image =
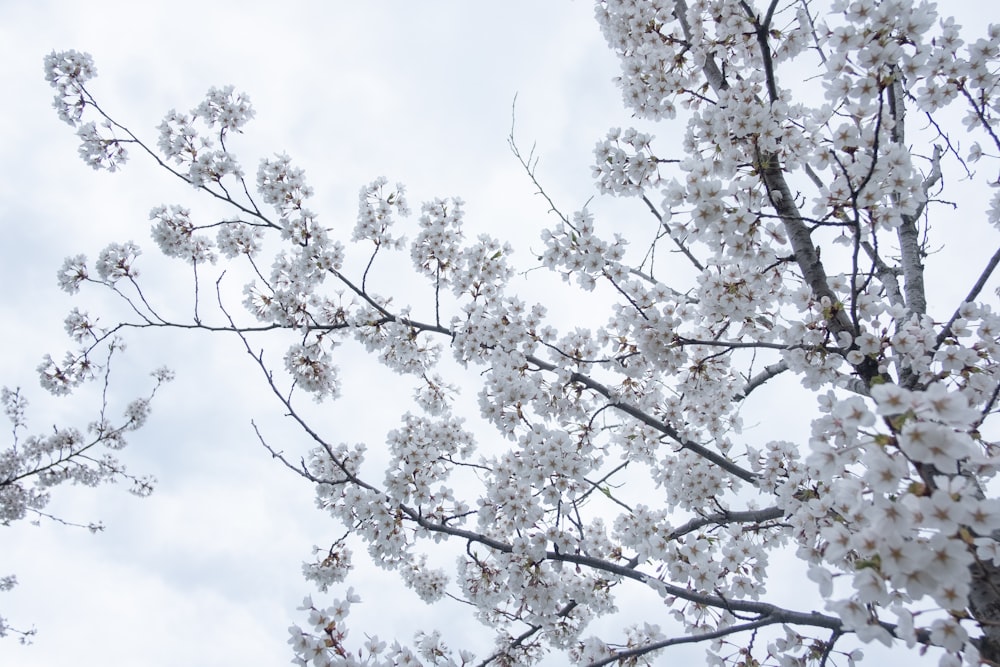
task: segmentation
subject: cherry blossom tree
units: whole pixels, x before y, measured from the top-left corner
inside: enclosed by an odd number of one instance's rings
[[[601,193],[630,198],[651,217],[652,243],[614,233],[616,224],[585,209],[565,215],[555,201],[538,255],[515,265],[512,245],[488,235],[466,238],[461,199],[430,199],[411,213],[405,188],[378,177],[360,189],[357,223],[350,230],[313,212],[305,173],[285,154],[264,158],[249,178],[230,146],[254,115],[248,95],[216,87],[190,112],[169,111],[154,143],[129,129],[92,96],[93,62],[82,52],[53,53],[44,61],[59,117],[77,129],[81,157],[94,168],[116,171],[135,151],[229,209],[225,217],[165,204],[151,210],[152,237],[160,251],[191,266],[194,313],[178,319],[139,280],[140,248],[132,242],[109,244],[94,261],[72,256],[58,272],[63,290],[105,289],[118,296],[129,314],[110,327],[75,309],[66,325],[81,346],[60,365],[48,358],[40,371],[48,388],[67,392],[118,337],[144,329],[220,331],[246,350],[280,405],[313,445],[301,460],[258,431],[261,445],[315,487],[317,503],[344,527],[344,536],[319,549],[303,570],[322,592],[342,591],[330,607],[306,599],[307,622],[290,630],[296,663],[304,665],[521,665],[557,651],[578,665],[647,664],[679,644],[702,643],[711,664],[853,665],[868,642],[940,656],[940,665],[1000,663],[1000,505],[991,482],[998,465],[992,416],[997,411],[1000,323],[992,302],[1000,196],[997,179],[999,25],[966,31],[922,0],[836,0],[826,7],[806,0],[598,0],[596,18],[623,68],[619,82],[628,111],[683,138],[673,148],[636,129],[613,130],[596,145],[594,175]],[[493,646],[451,647],[431,628],[410,642],[348,636],[353,550],[360,547],[429,603],[449,598],[463,604],[495,634]],[[332,402],[344,391],[337,363],[359,347],[413,383],[415,400],[383,442],[342,443],[310,421],[299,397]],[[563,277],[585,311],[607,307],[600,326],[554,320],[517,271],[542,267]],[[815,409],[810,431],[764,440],[742,425],[746,411],[781,424],[790,389]],[[932,272],[939,247],[972,237],[984,256]],[[795,599],[779,597],[780,561],[798,563]],[[547,193],[511,131],[511,148],[540,194]],[[618,608],[616,601],[638,590],[656,599],[640,610]],[[623,616],[616,636],[594,636],[593,619]],[[939,299],[932,278],[959,285],[960,297]],[[461,413],[461,397],[475,391],[479,415]],[[980,185],[948,202],[943,186]],[[280,368],[265,351],[272,336],[280,349]],[[228,287],[242,279],[242,308]],[[457,566],[436,567],[442,551]],[[427,286],[411,299],[410,284]]]

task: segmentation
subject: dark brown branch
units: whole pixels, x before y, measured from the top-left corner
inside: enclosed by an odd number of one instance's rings
[[[726,511],[692,519],[670,532],[668,539],[672,540],[710,525],[723,525],[735,523],[761,523],[778,519],[784,517],[784,511],[776,506],[759,510],[737,511]]]
[[[771,105],[779,99],[768,36],[771,20],[776,6],[777,0],[772,1],[765,19],[762,23],[745,0],[740,0],[740,4],[754,28],[755,35],[760,49],[768,94]]]
[[[733,475],[753,485],[758,484],[758,475],[741,467],[727,458],[685,438],[672,426],[650,415],[636,406],[612,398],[612,393],[606,386],[587,376],[573,371],[569,381],[578,383],[598,393],[611,401],[611,406],[664,434],[676,442],[681,448],[692,452],[711,462]],[[526,355],[526,360],[544,370],[554,371],[557,367],[532,355]]]
[[[685,244],[666,229],[666,225],[663,222],[663,217],[647,195],[643,194],[642,199],[649,209],[657,219],[661,227],[664,231],[677,247],[688,259],[697,270],[704,271],[704,266],[693,254]]]
[[[645,655],[655,651],[673,646],[707,641],[784,622],[780,618],[764,617],[755,621],[719,629],[714,631],[687,635],[659,641],[635,648],[617,651],[611,656],[593,663],[589,663],[587,667],[602,667],[613,663],[626,664],[627,660]]]
[[[991,257],[986,266],[962,303],[971,303],[976,299],[1000,262],[1000,248],[998,248]],[[961,303],[947,323],[942,329],[937,337],[934,349],[938,349],[951,334],[951,328],[956,320],[960,317],[961,307]]]

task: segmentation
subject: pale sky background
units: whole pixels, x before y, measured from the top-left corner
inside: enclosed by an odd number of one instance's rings
[[[148,210],[159,203],[206,204],[189,189],[151,168],[137,153],[121,173],[94,172],[77,157],[74,132],[56,118],[40,61],[49,51],[72,48],[92,53],[99,71],[91,90],[118,119],[155,143],[155,127],[169,108],[191,109],[212,85],[232,84],[249,94],[258,113],[238,146],[250,175],[261,157],[286,150],[318,192],[312,206],[326,223],[350,231],[356,217],[358,188],[380,175],[406,183],[412,208],[435,196],[462,196],[470,226],[499,235],[518,225],[533,242],[547,211],[506,146],[514,95],[518,94],[518,127],[526,149],[536,139],[542,159],[539,173],[566,210],[578,209],[594,192],[589,172],[593,145],[613,125],[628,123],[611,80],[618,68],[593,19],[591,2],[418,3],[220,2],[124,3],[20,2],[0,1],[0,82],[6,99],[0,141],[9,162],[0,185],[4,296],[0,384],[26,388],[32,430],[43,431],[55,422],[85,424],[94,414],[97,400],[49,400],[38,386],[34,369],[44,352],[58,357],[73,344],[62,331],[62,318],[76,302],[56,288],[54,275],[65,256],[82,252],[93,258],[108,241],[133,239],[148,250],[142,259],[157,261],[148,232]],[[38,627],[33,646],[0,641],[0,665],[269,665],[289,663],[286,626],[305,619],[295,608],[313,588],[299,572],[313,545],[336,538],[343,528],[314,509],[312,487],[275,464],[254,439],[250,419],[263,423],[284,449],[304,451],[302,438],[286,425],[233,340],[136,336],[119,364],[117,389],[122,403],[145,389],[144,373],[166,363],[179,377],[158,396],[150,422],[121,454],[131,470],[159,477],[156,493],[140,501],[119,488],[59,489],[49,509],[71,521],[102,520],[108,528],[97,535],[52,524],[6,528],[0,536],[0,573],[16,573],[21,585],[0,597],[0,612],[14,625]],[[419,627],[477,630],[460,609],[430,623],[420,600],[379,571],[380,581],[354,583],[365,598],[348,619],[356,643],[366,631],[407,641]],[[403,410],[385,403],[396,377],[366,364],[364,372],[345,369],[345,387],[358,386],[359,400],[328,408],[336,440],[378,442]],[[189,273],[171,262],[176,280],[187,281]]]
[[[65,256],[82,252],[93,258],[108,241],[132,239],[147,248],[147,278],[164,290],[189,276],[179,263],[159,264],[148,231],[148,211],[159,203],[184,203],[196,208],[206,201],[151,167],[137,152],[121,174],[95,173],[76,156],[77,139],[51,108],[52,90],[42,77],[43,55],[71,48],[92,53],[100,75],[89,87],[115,118],[155,144],[155,127],[169,108],[192,109],[210,86],[230,84],[250,95],[258,114],[236,146],[249,175],[260,157],[284,151],[303,169],[317,193],[312,206],[326,223],[348,232],[355,222],[358,189],[379,175],[407,184],[411,209],[436,196],[465,198],[468,229],[522,240],[514,261],[525,267],[539,230],[553,221],[506,146],[515,92],[522,149],[538,143],[539,175],[554,199],[569,213],[595,194],[590,175],[593,145],[611,127],[633,125],[612,82],[618,65],[602,39],[589,1],[425,2],[191,2],[151,3],[0,0],[0,85],[4,98],[0,143],[6,163],[0,183],[0,277],[6,287],[0,303],[0,384],[23,387],[34,404],[28,415],[32,431],[89,421],[97,399],[54,400],[38,387],[34,368],[47,351],[57,358],[73,343],[63,334],[62,319],[77,302],[56,289],[55,273]],[[343,528],[313,509],[311,486],[277,465],[255,441],[249,419],[255,418],[279,449],[304,451],[302,436],[288,426],[234,340],[199,335],[167,336],[142,333],[117,363],[116,397],[122,404],[145,389],[144,374],[163,363],[177,371],[177,380],[158,395],[148,427],[133,435],[122,457],[132,471],[159,477],[156,493],[140,501],[119,488],[57,489],[50,511],[72,521],[102,520],[108,528],[98,535],[45,522],[39,529],[23,523],[0,531],[0,574],[17,573],[21,585],[0,597],[0,611],[14,626],[39,628],[32,647],[0,640],[0,666],[261,665],[288,664],[287,626],[305,619],[295,608],[312,587],[299,574],[312,546],[339,537]],[[364,599],[348,620],[356,643],[366,631],[408,641],[414,630],[445,626],[456,639],[477,628],[455,605],[431,611],[381,571],[352,580]],[[393,405],[398,383],[390,372],[345,365],[345,402],[324,405],[318,417],[336,442],[366,440],[375,447],[403,410]],[[604,201],[591,207],[615,218],[624,230],[650,228],[642,203]],[[683,127],[655,127],[660,147]],[[667,654],[666,660],[701,655],[695,649]],[[805,426],[805,413],[782,420]]]

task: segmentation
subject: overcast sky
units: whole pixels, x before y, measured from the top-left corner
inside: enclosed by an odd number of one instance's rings
[[[313,207],[327,223],[349,231],[355,221],[358,189],[379,175],[407,184],[412,209],[433,196],[462,196],[471,229],[521,239],[522,262],[546,219],[546,209],[505,145],[516,93],[518,133],[526,149],[537,141],[540,176],[550,193],[568,212],[577,209],[594,193],[589,170],[594,143],[612,126],[632,124],[611,81],[618,67],[598,31],[590,1],[416,2],[20,2],[0,0],[0,85],[4,98],[0,140],[6,162],[0,185],[0,276],[5,287],[0,304],[0,384],[25,388],[35,407],[28,413],[33,432],[92,419],[96,402],[46,399],[33,370],[45,352],[57,357],[72,344],[62,331],[62,319],[75,302],[56,288],[55,272],[67,254],[95,255],[108,241],[132,239],[146,247],[153,267],[156,252],[148,235],[148,211],[156,204],[205,202],[143,162],[137,152],[121,174],[95,173],[76,157],[77,139],[50,108],[53,91],[42,78],[43,55],[71,48],[92,53],[100,73],[89,88],[116,119],[155,143],[155,127],[168,109],[190,110],[212,85],[232,84],[250,95],[258,114],[235,147],[250,174],[260,157],[287,151],[317,191]],[[313,545],[336,539],[342,528],[313,510],[311,486],[279,467],[255,441],[249,419],[254,418],[282,449],[304,451],[303,439],[287,425],[232,339],[138,335],[116,369],[116,401],[143,391],[144,374],[163,363],[175,369],[179,378],[158,397],[149,426],[134,435],[122,456],[134,472],[155,474],[161,482],[152,497],[139,501],[118,488],[57,491],[50,510],[72,521],[103,520],[108,529],[98,535],[49,523],[8,527],[0,535],[0,574],[17,573],[21,586],[0,596],[0,612],[15,626],[38,626],[33,647],[0,640],[0,665],[265,666],[289,662],[286,626],[303,618],[294,608],[311,589],[299,572]],[[318,414],[340,441],[373,440],[397,423],[391,373],[347,364],[343,373],[351,401]],[[366,602],[351,613],[356,641],[364,630],[407,639],[414,629],[446,624],[457,637],[474,623],[451,611],[430,624],[418,598],[363,573],[355,583]],[[640,207],[600,202],[627,229],[648,214]],[[188,279],[183,267],[175,264],[149,278],[168,295],[171,281]],[[665,141],[683,130],[661,127],[654,131]]]
[[[5,100],[0,139],[7,162],[0,185],[3,283],[0,384],[24,387],[34,403],[28,415],[35,432],[57,423],[83,425],[94,416],[96,401],[45,399],[33,370],[47,351],[57,357],[72,344],[62,331],[62,319],[75,302],[56,288],[54,274],[65,256],[82,252],[92,257],[109,241],[132,239],[149,249],[143,259],[156,260],[146,218],[152,205],[205,202],[141,162],[137,153],[121,174],[93,173],[76,155],[77,139],[51,108],[52,91],[42,77],[43,55],[71,48],[92,53],[100,75],[90,86],[107,110],[136,132],[155,140],[155,127],[168,109],[190,110],[211,86],[231,83],[251,96],[258,115],[237,147],[251,174],[258,158],[285,150],[304,169],[317,194],[313,207],[328,224],[353,227],[359,188],[380,174],[407,184],[412,208],[435,196],[462,196],[470,224],[497,234],[520,227],[531,240],[545,221],[545,208],[506,147],[515,93],[519,127],[526,147],[537,141],[545,183],[568,210],[578,209],[593,192],[589,171],[592,147],[610,126],[628,123],[612,82],[617,66],[599,34],[590,2],[194,2],[148,3],[0,2],[0,84]],[[137,336],[116,370],[118,397],[123,402],[142,390],[144,374],[162,363],[174,367],[179,378],[158,397],[149,426],[134,435],[122,457],[135,472],[155,474],[161,482],[152,497],[139,501],[118,488],[57,491],[51,510],[72,521],[103,520],[108,529],[99,536],[53,524],[7,527],[0,536],[0,573],[17,573],[19,588],[0,596],[0,612],[15,626],[38,626],[33,647],[0,641],[1,665],[275,665],[290,660],[286,626],[303,618],[295,608],[311,588],[299,571],[312,546],[336,538],[340,527],[313,510],[311,487],[275,465],[253,438],[250,417],[265,425],[278,445],[305,450],[299,435],[283,424],[276,406],[253,382],[239,382],[253,370],[230,342],[198,337]],[[365,602],[351,614],[356,640],[364,630],[406,640],[426,613],[413,593],[358,581]],[[384,403],[394,377],[387,373],[354,377],[346,368],[346,382],[382,382],[380,400],[330,410],[338,441],[378,437],[397,423],[400,409]],[[455,632],[464,622],[458,615],[444,623]],[[173,277],[185,282],[188,274],[177,265]]]

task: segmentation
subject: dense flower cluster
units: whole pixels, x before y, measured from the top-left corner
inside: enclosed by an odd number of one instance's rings
[[[220,226],[216,241],[219,251],[226,257],[230,259],[243,254],[252,259],[261,249],[261,242],[264,234],[260,226],[251,225],[238,220],[231,220]]]
[[[596,164],[593,171],[601,192],[628,195],[642,194],[646,189],[656,186],[657,160],[648,153],[652,137],[630,128],[623,133],[618,127],[609,132],[606,141],[597,144],[595,151]],[[628,150],[623,149],[622,145],[628,146]]]
[[[395,189],[387,192],[388,179],[380,177],[360,190],[358,219],[351,239],[355,241],[365,239],[371,240],[377,246],[385,245],[392,249],[403,249],[405,239],[392,237],[389,232],[391,226],[395,223],[394,215],[408,216],[410,212],[405,195],[405,185],[396,183]]]
[[[130,241],[123,243],[111,243],[99,253],[96,263],[97,274],[101,280],[112,285],[123,278],[134,279],[140,274],[135,265],[136,261],[141,252],[140,248],[134,243]]]
[[[45,78],[58,92],[54,100],[53,105],[62,120],[75,127],[81,119],[88,100],[83,85],[97,75],[96,68],[90,55],[72,50],[58,53],[54,52],[44,59]]]
[[[420,220],[420,231],[411,246],[411,258],[418,271],[434,279],[439,284],[448,285],[454,268],[457,264],[464,236],[462,232],[463,204],[461,200],[445,200],[439,199],[423,205]]]
[[[323,592],[349,579],[355,543],[430,604],[458,597],[496,634],[481,663],[532,664],[554,649],[580,664],[640,664],[683,642],[703,641],[712,665],[821,665],[862,659],[857,641],[934,651],[944,666],[1000,662],[1000,505],[993,482],[1000,463],[993,420],[1000,394],[1000,314],[986,286],[1000,260],[999,250],[981,268],[945,267],[942,274],[963,284],[964,299],[931,303],[925,281],[937,230],[925,221],[942,211],[940,184],[993,167],[1000,152],[1000,27],[966,45],[961,27],[915,0],[837,0],[823,17],[810,2],[767,6],[721,0],[598,0],[596,18],[623,67],[619,82],[628,109],[645,119],[683,121],[677,157],[657,152],[652,135],[614,128],[596,147],[593,174],[602,193],[639,198],[654,216],[655,241],[637,251],[588,209],[564,216],[543,233],[538,263],[587,291],[615,298],[601,327],[555,321],[515,284],[511,245],[486,235],[469,238],[461,199],[424,202],[413,225],[404,187],[379,177],[360,190],[357,222],[351,231],[325,227],[306,205],[314,191],[286,154],[261,160],[254,193],[224,142],[254,115],[245,95],[215,88],[190,114],[170,113],[161,128],[159,150],[184,178],[235,207],[237,217],[217,223],[217,251],[254,272],[244,300],[252,325],[224,309],[222,326],[243,338],[288,414],[298,419],[316,445],[301,465],[285,461],[317,486],[317,503],[348,531],[303,568]],[[334,444],[302,418],[282,380],[323,400],[343,393],[337,362],[359,346],[413,384],[417,412],[407,411],[374,456],[385,472],[373,474],[365,445]],[[352,590],[325,610],[306,600],[307,625],[290,629],[299,665],[458,665],[473,661],[434,632],[418,634],[411,648],[372,637],[349,647],[346,616],[360,598]],[[69,258],[58,274],[61,287],[71,293],[92,282],[142,295],[136,326],[209,326],[163,319],[149,306],[136,281],[137,245],[109,244],[91,270],[83,257]],[[213,245],[185,208],[160,206],[152,212],[154,237],[163,252],[198,264],[215,259]],[[45,60],[62,118],[81,124],[91,102],[84,85],[93,69],[88,57],[68,51]],[[428,298],[410,305],[372,290],[369,273],[382,252],[428,288]],[[982,234],[984,248],[994,247],[1000,195],[963,203],[962,234]],[[624,619],[617,637],[588,636],[592,619],[628,612],[615,606],[623,589],[650,595],[640,623]],[[276,375],[244,337],[260,327],[292,330],[296,340],[284,346],[284,378]],[[479,418],[500,436],[483,437],[456,411],[462,384],[446,357],[477,373]],[[46,386],[61,393],[90,377],[85,353],[40,366]],[[763,437],[743,423],[763,417],[784,427],[784,414],[809,402],[816,406],[809,430]],[[777,562],[794,557],[803,565],[794,606],[775,605]],[[94,319],[76,309],[65,322],[71,337],[89,347],[105,340]],[[101,134],[84,137],[88,164],[113,168],[119,159]],[[354,277],[336,236],[344,232],[366,252]],[[666,246],[685,269],[668,274],[655,260]],[[258,263],[268,234],[276,243],[270,273]],[[436,557],[453,542],[456,571],[442,570]],[[128,419],[140,423],[146,404],[136,403]],[[202,138],[196,120],[217,132]],[[105,116],[108,131],[128,132]]]
[[[156,221],[152,228],[152,237],[165,256],[183,258],[193,263],[216,261],[208,238],[194,234],[195,227],[190,218],[190,210],[177,206],[159,206],[150,211],[150,219]],[[228,225],[222,229],[229,229]]]
[[[242,178],[243,172],[234,155],[225,148],[226,134],[231,131],[240,132],[242,127],[253,118],[255,113],[246,94],[235,94],[232,85],[221,89],[212,87],[208,92],[205,100],[187,115],[171,109],[160,125],[158,145],[165,158],[186,169],[187,180],[195,187],[204,187],[212,183],[220,184],[225,177]],[[215,137],[201,134],[195,124],[200,119],[209,130],[218,129]]]

